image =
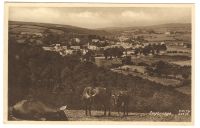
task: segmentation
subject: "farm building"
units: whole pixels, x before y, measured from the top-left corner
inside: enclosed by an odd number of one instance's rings
[[[89,45],[88,43],[88,49],[93,50],[98,50],[98,47],[94,45]]]
[[[74,38],[74,41],[78,43],[80,43],[80,39],[78,38]]]
[[[41,47],[46,51],[53,51],[53,47],[49,47],[43,46],[45,47]]]
[[[100,39],[92,39],[92,42],[96,42],[95,43],[100,41],[98,40]]]
[[[166,34],[164,35],[168,35],[172,34],[168,31],[164,33]]]
[[[18,42],[16,43],[22,44],[26,43],[26,39],[20,39],[16,41]]]
[[[54,47],[56,51],[59,51],[61,47],[60,48],[60,44],[55,44],[55,46]]]
[[[76,50],[80,50],[81,49],[80,46],[70,46],[70,48]]]

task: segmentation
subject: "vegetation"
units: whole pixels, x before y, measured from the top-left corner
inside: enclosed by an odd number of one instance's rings
[[[149,112],[149,110],[162,111],[178,111],[178,109],[190,109],[187,103],[190,102],[190,98],[183,94],[176,92],[172,88],[164,87],[160,85],[141,78],[130,75],[127,76],[113,72],[107,69],[101,67],[97,67],[96,65],[89,61],[83,62],[80,61],[80,56],[75,55],[71,55],[63,57],[53,52],[48,52],[44,51],[38,46],[32,46],[24,44],[18,44],[14,42],[9,42],[9,104],[9,105],[13,105],[18,101],[22,99],[27,97],[27,95],[32,95],[36,98],[38,98],[44,102],[53,106],[58,106],[67,104],[71,109],[82,109],[81,105],[80,107],[81,100],[80,96],[82,92],[84,87],[89,86],[101,86],[109,88],[112,88],[112,90],[120,89],[121,90],[125,89],[129,89],[132,96],[132,101],[130,105],[130,110],[140,112]],[[170,97],[170,99],[162,100],[155,102],[159,98],[164,97],[162,96],[166,95]],[[163,104],[166,102],[173,104],[168,104],[158,107],[156,106],[159,104]],[[177,108],[172,107],[177,105]],[[175,100],[179,98],[179,101]]]
[[[32,95],[34,98],[39,99],[49,105],[55,106],[68,105],[70,109],[82,109],[81,102],[81,96],[83,89],[87,86],[100,86],[110,88],[114,91],[117,90],[129,90],[131,95],[130,110],[132,112],[143,112],[157,111],[172,112],[176,113],[180,109],[187,110],[191,109],[191,95],[186,95],[175,90],[172,86],[166,87],[151,81],[143,77],[139,77],[135,75],[119,73],[111,71],[109,68],[102,67],[98,67],[94,63],[95,52],[90,51],[83,55],[79,53],[64,56],[60,56],[58,52],[48,51],[44,51],[41,47],[46,45],[48,46],[55,43],[68,46],[72,45],[85,46],[92,39],[106,40],[108,37],[110,40],[119,41],[114,35],[107,37],[108,33],[100,30],[91,30],[69,26],[62,26],[50,24],[30,23],[17,22],[17,27],[9,28],[8,75],[8,88],[9,94],[8,98],[9,106],[13,105],[20,100],[25,99],[28,95]],[[143,48],[135,49],[135,54],[142,54],[146,55],[150,54],[156,54],[152,57],[145,56],[133,60],[135,64],[141,65],[146,67],[147,73],[161,77],[167,77],[171,75],[175,76],[182,75],[182,85],[191,85],[191,79],[189,74],[191,74],[191,66],[180,66],[167,63],[168,60],[189,60],[192,58],[188,56],[180,56],[176,55],[172,56],[166,55],[157,55],[161,51],[165,51],[167,48],[165,44],[159,45],[148,45]],[[105,57],[105,61],[110,61],[106,59],[119,58],[125,64],[133,64],[130,57],[128,56],[121,58],[126,49],[115,47],[113,48],[108,48],[102,51]],[[20,34],[20,30],[22,28],[28,31],[38,31],[44,34],[40,37]],[[42,41],[43,43],[39,45],[35,45],[29,41],[33,38]],[[145,43],[146,41],[143,36],[138,36],[135,40]],[[99,42],[92,44],[98,46],[108,46],[105,40],[105,43],[99,44]],[[18,43],[17,39],[26,40],[22,43]],[[147,33],[155,34],[154,30]],[[82,41],[75,41],[77,37]],[[118,67],[122,65],[115,64],[114,66]],[[165,60],[163,61],[157,61],[159,60]],[[13,22],[10,23],[12,26]]]
[[[112,48],[108,48],[104,50],[104,53],[105,59],[108,59],[109,56],[111,60],[112,58],[113,57],[118,58],[116,57],[120,58],[123,54],[124,50],[122,47],[118,48],[119,47],[116,47]]]
[[[179,86],[191,86],[191,66],[181,66],[173,64],[168,63],[163,61],[160,61],[156,62],[152,64],[150,65],[152,66],[147,66],[146,69],[148,74],[151,75],[162,76],[166,77],[173,76],[175,79],[178,75],[182,76],[182,79],[181,80],[183,81],[181,85]]]
[[[152,44],[154,45],[148,44],[150,45],[145,46],[142,48],[143,47],[135,48],[135,51],[134,49],[136,56],[138,53],[140,54],[144,53],[142,54],[147,55],[151,53],[154,54],[159,54],[161,50],[162,51],[166,51],[167,49],[166,44]]]

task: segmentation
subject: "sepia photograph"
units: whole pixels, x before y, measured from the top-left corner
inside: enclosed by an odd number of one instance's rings
[[[194,56],[194,4],[109,4],[65,3],[5,3],[5,34],[6,38],[4,42],[4,121],[8,123],[17,122],[17,123],[32,122],[50,122],[63,123],[80,121],[89,124],[93,121],[100,123],[107,121],[112,124],[116,122],[119,124],[124,122],[133,124],[138,122],[149,123],[165,123],[192,124],[194,115],[193,102]]]

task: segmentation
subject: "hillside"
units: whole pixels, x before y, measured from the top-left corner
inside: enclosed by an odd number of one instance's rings
[[[9,21],[9,28],[10,32],[16,33],[17,32],[23,32],[21,31],[30,32],[34,31],[37,32],[42,32],[47,29],[53,29],[54,31],[58,31],[60,33],[71,33],[86,34],[101,35],[103,36],[109,34],[108,32],[101,30],[95,30],[84,28],[77,27],[68,25],[60,25],[56,24],[42,23],[29,22],[13,21]]]

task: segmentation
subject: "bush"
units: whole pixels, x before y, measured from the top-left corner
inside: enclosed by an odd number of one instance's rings
[[[139,62],[138,65],[139,66],[149,66],[147,63],[143,62]]]

